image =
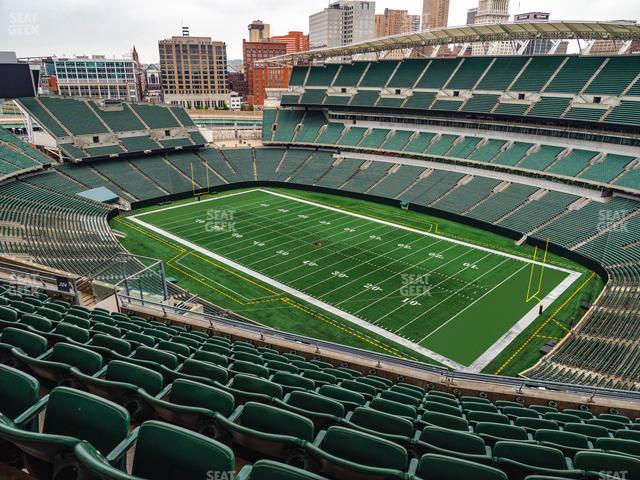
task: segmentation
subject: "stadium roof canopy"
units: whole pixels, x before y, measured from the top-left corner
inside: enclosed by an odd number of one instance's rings
[[[286,62],[319,59],[401,49],[409,49],[450,44],[479,43],[486,43],[500,41],[519,41],[544,39],[553,40],[616,40],[621,41],[640,40],[640,25],[628,23],[602,22],[568,22],[510,23],[447,27],[379,38],[372,40],[338,47],[318,49],[275,57],[268,61],[273,62]]]

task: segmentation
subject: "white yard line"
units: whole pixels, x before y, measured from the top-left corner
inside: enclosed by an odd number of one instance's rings
[[[539,305],[537,302],[532,309],[469,366],[467,370],[476,373],[481,371],[490,363],[514,340],[539,317]],[[544,298],[542,302],[547,308],[575,283],[581,276],[582,274],[576,272],[571,274]]]

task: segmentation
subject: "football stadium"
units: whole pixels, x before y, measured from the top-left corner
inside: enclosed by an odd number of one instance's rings
[[[275,56],[267,63],[287,66],[291,73],[286,88],[267,88],[259,138],[236,147],[213,142],[192,111],[177,104],[42,94],[28,62],[0,63],[0,95],[25,121],[19,128],[0,128],[0,479],[299,480],[485,480],[640,479],[640,55],[626,51],[640,40],[640,26],[622,22],[543,22],[445,27]],[[576,54],[555,51],[564,39],[590,45]],[[527,52],[530,41],[555,45],[545,54]],[[597,42],[619,42],[617,52],[595,53]],[[458,54],[442,53],[454,44],[463,46]]]

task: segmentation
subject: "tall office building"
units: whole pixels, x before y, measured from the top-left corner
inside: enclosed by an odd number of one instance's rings
[[[444,27],[448,26],[449,6],[449,0],[423,0],[422,30]]]
[[[309,50],[309,36],[299,31],[290,31],[285,35],[277,36],[273,36],[272,39],[274,42],[278,42],[286,44],[287,48],[286,54],[301,52]]]
[[[376,38],[387,36],[414,32],[419,30],[419,21],[416,25],[416,17],[420,16],[409,15],[407,10],[385,9],[384,14],[376,15]]]
[[[509,0],[479,0],[478,11],[475,18],[475,24],[492,24],[507,23],[509,20]],[[512,42],[499,42],[494,44],[474,44],[473,51],[473,55],[483,55],[490,52],[497,55],[507,55],[516,53]]]
[[[129,101],[137,101],[142,97],[138,80],[136,62],[132,59],[108,59],[104,56],[95,55],[93,56],[80,56],[73,58],[59,58],[53,59],[53,70],[52,74],[58,93],[62,96],[66,96],[101,99],[119,99]]]
[[[271,37],[270,32],[270,25],[264,23],[260,20],[255,20],[248,26],[249,34],[249,41],[254,42],[267,41]]]
[[[475,24],[475,20],[478,12],[478,8],[476,7],[467,10],[467,16],[466,25],[473,25]]]
[[[214,41],[209,37],[193,37],[187,34],[159,41],[159,53],[164,99],[166,103],[177,104],[187,108],[211,108],[222,107],[230,102],[228,86],[226,43]]]
[[[370,40],[375,37],[375,1],[357,0],[338,0],[319,12],[309,16],[309,32],[310,48],[335,47]]]
[[[550,40],[545,40],[537,39],[535,40],[530,40],[527,45],[523,53],[526,55],[543,55],[548,53],[553,46],[553,42]],[[550,13],[546,12],[527,12],[529,13],[516,14],[514,17],[514,22],[529,23],[533,23],[548,22],[550,18]]]
[[[244,73],[247,84],[248,95],[247,96],[247,103],[254,105],[263,105],[266,98],[266,88],[286,88],[290,77],[291,67],[266,63],[263,61],[273,57],[287,54],[287,43],[272,41],[252,42],[243,40],[243,55]]]

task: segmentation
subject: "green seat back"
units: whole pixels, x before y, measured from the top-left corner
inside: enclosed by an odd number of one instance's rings
[[[225,473],[231,479],[231,474],[235,469],[235,460],[234,455],[230,448],[214,440],[183,428],[156,421],[149,421],[142,424],[140,428],[132,469],[132,474],[138,477],[155,480],[211,479],[211,472]]]
[[[279,361],[271,360],[266,362],[266,366],[268,369],[283,372],[287,372],[295,374],[299,374],[300,370],[295,366],[291,364]]]
[[[310,472],[285,464],[268,460],[259,460],[250,467],[250,472],[248,480],[326,480],[325,478]]]
[[[36,309],[37,308],[28,303],[24,302],[20,300],[12,300],[9,304],[14,308],[23,313],[34,313]]]
[[[575,415],[565,413],[553,412],[549,412],[544,414],[544,419],[551,420],[555,421],[562,424],[569,423],[581,423],[581,418]]]
[[[77,390],[64,387],[58,387],[51,392],[48,403],[42,433],[68,436],[88,441],[100,451],[106,454],[114,449],[128,434],[129,426],[129,414],[123,407],[97,396]]]
[[[72,315],[66,314],[62,321],[62,322],[71,324],[87,330],[91,327],[91,322],[87,319]]]
[[[177,379],[173,383],[169,398],[170,402],[175,404],[194,407],[204,408],[220,414],[227,417],[232,413],[235,407],[235,401],[233,395],[217,388],[188,380],[184,379]]]
[[[418,399],[412,396],[397,392],[397,391],[388,390],[382,392],[379,397],[394,401],[402,404],[411,406],[415,408],[419,406],[420,402]]]
[[[103,360],[101,355],[97,353],[82,347],[70,344],[60,342],[53,346],[52,353],[48,360],[65,364],[78,368],[82,372],[89,375],[93,375],[103,367]]]
[[[201,351],[217,353],[218,354],[226,357],[230,355],[230,350],[228,347],[215,343],[206,343],[201,347]]]
[[[494,447],[493,454],[496,458],[506,459],[530,466],[541,468],[561,470],[566,469],[566,464],[564,455],[560,450],[550,447],[533,444],[513,442],[511,441],[498,441]]]
[[[337,457],[365,466],[406,471],[408,464],[408,455],[404,448],[394,443],[369,434],[341,427],[333,426],[328,429],[321,448],[328,453]]]
[[[233,360],[248,362],[257,365],[263,365],[264,363],[263,359],[259,355],[242,351],[234,351],[233,356]]]
[[[283,394],[282,387],[279,385],[262,378],[242,374],[238,374],[233,377],[231,384],[230,383],[231,388],[239,390],[244,392],[261,394],[277,398],[282,400]]]
[[[314,438],[314,426],[312,421],[300,415],[268,405],[254,402],[247,402],[244,406],[241,414],[236,421],[245,427],[265,433],[289,436],[312,442]]]
[[[552,420],[542,419],[536,418],[520,417],[515,420],[514,424],[531,430],[547,429],[550,430],[559,430],[559,426],[558,423]]]
[[[139,332],[128,331],[125,335],[123,339],[136,342],[148,347],[152,347],[155,345],[155,341],[153,337],[144,334]]]
[[[145,346],[141,346],[133,353],[133,358],[154,362],[170,369],[175,369],[178,364],[178,359],[174,354],[167,352],[158,350]]]
[[[61,335],[79,343],[85,343],[89,340],[90,334],[88,330],[82,328],[70,323],[60,323],[54,328],[53,333]]]
[[[227,367],[229,363],[228,359],[225,355],[214,352],[201,350],[195,352],[192,358],[199,360],[204,361],[225,367]]]
[[[50,320],[58,322],[62,319],[62,313],[56,310],[47,307],[50,305],[48,303],[47,306],[44,306],[38,309],[37,312],[40,315]]]
[[[225,385],[228,380],[228,372],[223,367],[207,362],[196,360],[190,358],[185,361],[180,372],[188,375],[206,378],[212,381],[215,381]]]
[[[613,452],[618,452],[639,457],[640,457],[640,442],[634,440],[614,438],[600,438],[596,440],[595,448]]]
[[[593,472],[611,472],[611,476],[615,478],[614,472],[618,472],[618,478],[635,479],[640,477],[640,460],[631,456],[599,452],[584,451],[576,453],[574,464],[575,468],[582,470]],[[623,478],[621,472],[626,472]]]
[[[21,317],[19,322],[28,325],[34,329],[43,332],[50,332],[53,327],[52,321],[47,318],[38,314],[23,314]]]
[[[184,345],[191,348],[196,349],[200,347],[200,342],[190,338],[181,336],[177,336],[172,339],[172,342],[175,343],[179,344]]]
[[[153,370],[137,365],[117,360],[113,360],[108,364],[105,375],[105,379],[109,381],[132,384],[144,390],[149,394],[153,396],[157,395],[162,389],[164,385],[164,381],[161,374]]]
[[[92,327],[92,332],[97,332],[105,334],[114,337],[122,337],[122,331],[117,327],[100,323],[97,324]]]
[[[601,426],[605,428],[610,431],[615,431],[619,429],[625,428],[626,424],[621,422],[599,418],[593,418],[591,419],[586,419],[585,423],[593,425]]]
[[[394,415],[368,408],[362,407],[358,407],[353,412],[350,418],[351,422],[361,427],[371,430],[387,434],[396,435],[406,437],[413,437],[414,429],[413,423],[405,418],[398,417]]]
[[[622,429],[615,431],[614,436],[615,438],[626,439],[640,441],[640,431],[634,430]]]
[[[472,402],[462,402],[462,408],[464,411],[475,412],[498,413],[498,409],[495,405],[491,404]]]
[[[36,357],[42,355],[47,349],[48,343],[46,339],[38,334],[10,327],[4,329],[0,335],[0,343],[8,344],[19,348],[27,355],[31,357]]]
[[[315,384],[312,380],[308,379],[296,374],[288,372],[282,371],[278,371],[272,376],[271,380],[274,382],[284,386],[291,387],[301,388],[307,390],[312,390],[315,388]]]
[[[18,370],[5,365],[0,365],[0,414],[13,419],[35,404],[38,400],[39,383],[34,377]]]
[[[389,388],[390,391],[399,393],[410,396],[414,398],[419,401],[422,401],[425,395],[414,389],[406,387],[399,385],[395,385]]]
[[[10,322],[17,322],[18,318],[18,312],[14,309],[10,307],[2,306],[0,306],[0,320],[2,320]]]
[[[608,429],[604,427],[599,425],[595,425],[580,423],[567,423],[564,427],[564,431],[579,433],[591,438],[610,437]]]
[[[414,407],[405,405],[391,400],[387,400],[382,398],[375,398],[370,402],[370,407],[376,410],[392,414],[394,415],[406,417],[414,419],[418,413]]]
[[[124,356],[128,356],[131,352],[132,348],[130,343],[125,340],[119,338],[115,338],[111,336],[104,334],[95,334],[92,339],[91,345],[106,348],[110,350],[114,351]]]
[[[483,434],[502,439],[517,440],[528,440],[528,434],[524,428],[512,425],[491,423],[485,422],[481,422],[476,425],[475,430],[476,434]]]
[[[167,351],[175,354],[184,356],[185,357],[191,354],[190,348],[185,345],[179,344],[172,341],[161,341],[157,344],[156,348],[160,350]]]
[[[462,411],[459,407],[431,401],[426,401],[423,406],[427,411],[443,413],[455,416],[462,417]]]
[[[337,386],[331,385],[322,385],[318,391],[322,395],[341,401],[345,401],[354,403],[361,406],[365,404],[365,398],[362,394],[345,389]]]
[[[340,403],[330,398],[314,393],[299,391],[294,391],[286,398],[286,403],[292,406],[308,411],[333,415],[337,417],[344,417],[345,411],[344,406]]]
[[[420,458],[416,473],[417,477],[426,480],[508,480],[506,473],[492,467],[473,462],[436,454],[425,454]]]
[[[487,412],[479,411],[471,411],[466,414],[467,420],[471,423],[477,423],[482,422],[487,423],[510,424],[509,418],[505,415],[498,413]]]
[[[377,393],[377,389],[369,385],[363,384],[354,380],[344,380],[340,383],[340,387],[352,391],[357,392],[363,395],[371,397],[375,396]]]
[[[526,408],[520,407],[513,407],[510,406],[501,408],[501,413],[511,417],[520,418],[540,418],[540,414],[534,410]]]
[[[269,371],[266,367],[249,362],[238,360],[233,362],[229,369],[235,372],[246,374],[254,375],[263,378],[269,378]]]
[[[325,371],[306,370],[302,374],[303,378],[308,378],[314,381],[314,382],[330,384],[336,384],[338,380],[336,377]]]
[[[590,411],[581,409],[565,409],[561,412],[564,413],[574,415],[584,420],[591,418],[593,418],[593,414]]]
[[[466,432],[461,432],[439,427],[427,427],[421,432],[420,439],[421,441],[439,448],[456,452],[475,455],[486,455],[486,447],[484,441],[479,437],[473,434]]]
[[[432,425],[450,429],[452,430],[467,431],[469,430],[469,425],[467,420],[463,418],[443,413],[433,412],[426,412],[421,417],[423,421],[430,425]]]
[[[534,439],[539,442],[547,442],[573,448],[589,448],[589,442],[586,436],[578,433],[563,431],[540,429],[535,432]]]

